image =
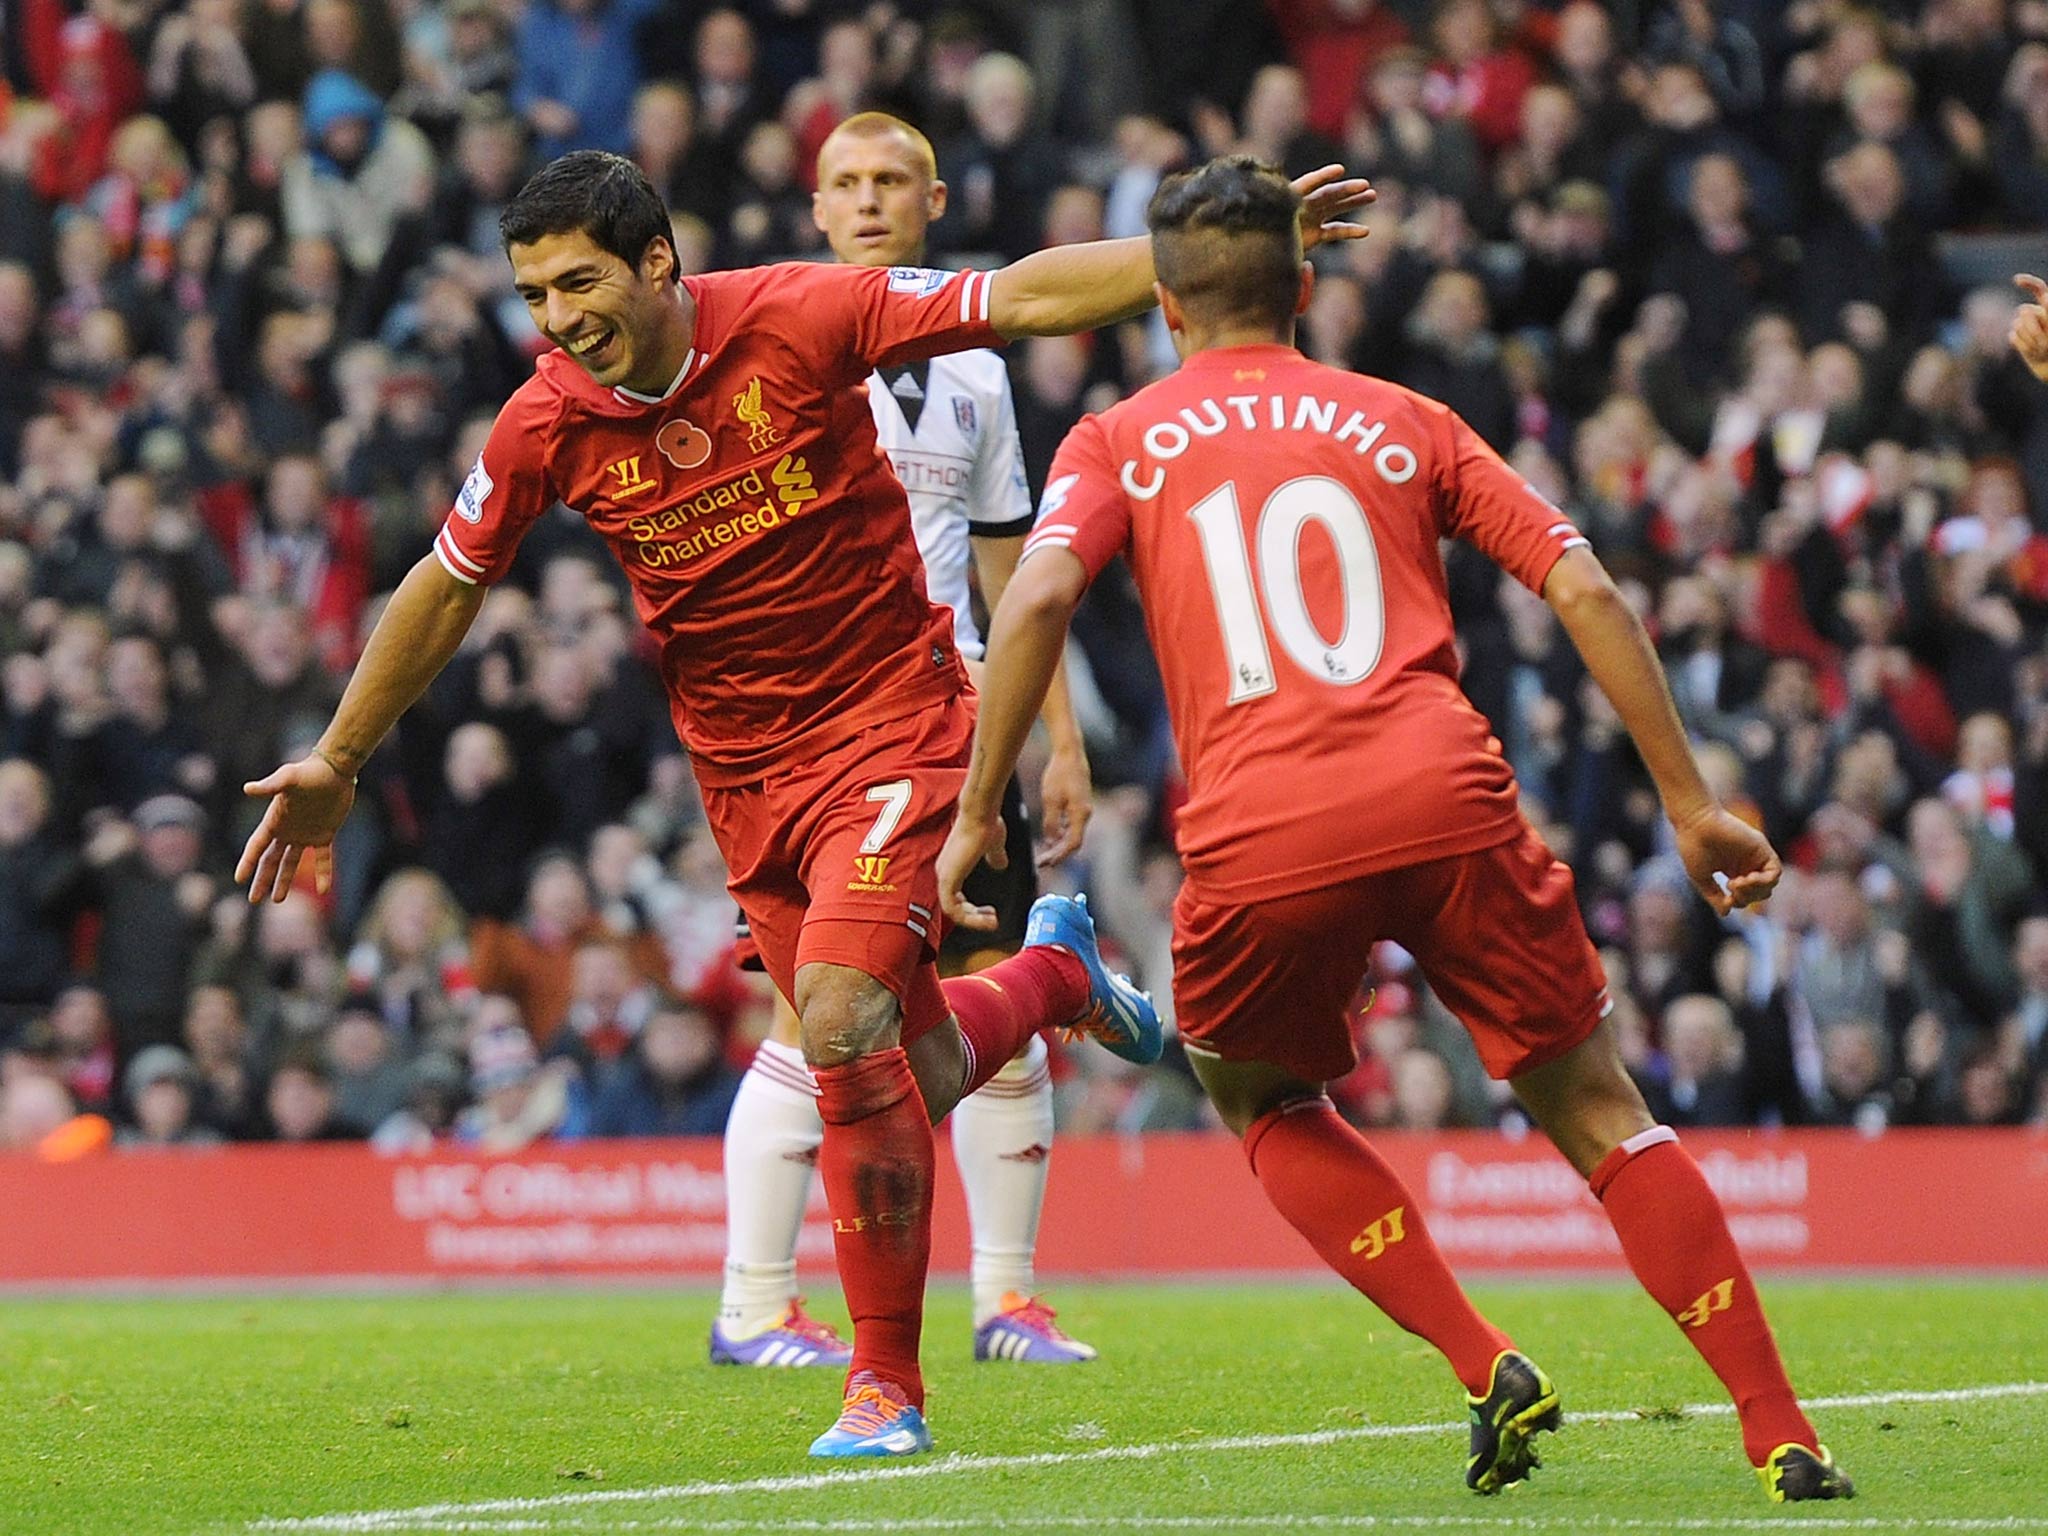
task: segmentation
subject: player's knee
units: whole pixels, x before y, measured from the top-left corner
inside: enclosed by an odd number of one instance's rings
[[[1285,1104],[1317,1096],[1323,1089],[1276,1068],[1257,1063],[1228,1062],[1190,1052],[1189,1058],[1206,1093],[1223,1122],[1235,1136],[1242,1138],[1257,1121]]]
[[[809,966],[799,975],[797,1008],[800,1018],[800,1041],[807,1064],[816,1069],[840,1066],[897,1043],[900,1011],[895,997],[875,979],[843,967]]]
[[[1640,1092],[1624,1067],[1610,1027],[1604,1026],[1566,1056],[1513,1080],[1512,1086],[1555,1145],[1582,1175],[1589,1175],[1614,1148],[1654,1123]]]

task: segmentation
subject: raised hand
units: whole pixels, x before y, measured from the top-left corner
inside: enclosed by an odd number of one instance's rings
[[[1674,823],[1679,855],[1695,888],[1720,916],[1766,899],[1775,888],[1783,872],[1781,861],[1763,834],[1719,805],[1715,805]]]
[[[324,895],[332,881],[332,841],[353,803],[356,785],[323,756],[314,755],[280,767],[266,778],[243,785],[245,796],[271,799],[262,820],[247,841],[235,872],[236,883],[249,882],[249,900],[253,905],[267,899],[281,903],[291,889],[303,856],[310,851],[314,854],[316,887]]]
[[[1348,178],[1342,165],[1332,163],[1293,180],[1293,190],[1303,199],[1300,222],[1304,251],[1326,241],[1362,239],[1371,233],[1365,226],[1342,221],[1340,215],[1372,204],[1378,195],[1365,178]]]

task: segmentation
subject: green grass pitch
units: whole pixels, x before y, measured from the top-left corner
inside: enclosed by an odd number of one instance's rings
[[[1066,1369],[971,1363],[965,1296],[934,1290],[925,1345],[937,1455],[897,1463],[813,1464],[803,1452],[836,1409],[837,1373],[710,1369],[702,1350],[712,1300],[706,1292],[533,1291],[391,1296],[12,1301],[0,1313],[0,1531],[80,1536],[278,1531],[465,1532],[1704,1531],[1773,1529],[2048,1531],[2048,1283],[1883,1282],[1768,1283],[1765,1290],[1797,1382],[1809,1397],[1864,1399],[1817,1412],[1824,1437],[1861,1486],[1855,1503],[1773,1508],[1745,1466],[1732,1417],[1693,1410],[1720,1400],[1715,1382],[1648,1301],[1623,1284],[1477,1286],[1481,1302],[1559,1381],[1569,1421],[1532,1482],[1487,1501],[1462,1489],[1461,1396],[1434,1354],[1337,1286],[1064,1286],[1053,1293],[1065,1323],[1104,1351],[1100,1363]]]

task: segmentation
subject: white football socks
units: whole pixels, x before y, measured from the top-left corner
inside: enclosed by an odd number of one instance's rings
[[[975,1325],[998,1313],[1004,1293],[1030,1294],[1034,1287],[1034,1253],[1047,1179],[1054,1126],[1053,1095],[1044,1040],[1034,1036],[1023,1052],[954,1109],[950,1117],[952,1145],[968,1203],[973,1238],[971,1274]]]
[[[763,1040],[736,1094],[725,1132],[723,1157],[727,1226],[727,1246],[719,1323],[728,1338],[749,1338],[780,1322],[797,1293],[795,1255],[823,1132],[816,1087],[799,1049]]]
[[[795,1254],[822,1136],[815,1084],[798,1048],[763,1040],[737,1092],[725,1131],[723,1160],[727,1224],[727,1245],[719,1322],[724,1333],[735,1340],[750,1337],[780,1322],[797,1293]],[[1054,1130],[1053,1097],[1046,1044],[1035,1036],[1025,1050],[949,1116],[954,1153],[965,1191],[973,1236],[972,1263],[973,1312],[977,1326],[999,1311],[1005,1293],[1030,1294],[1035,1286],[1034,1257]]]

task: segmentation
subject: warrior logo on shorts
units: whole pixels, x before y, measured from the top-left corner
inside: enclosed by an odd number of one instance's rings
[[[848,890],[859,892],[888,892],[896,889],[893,884],[887,883],[886,878],[891,859],[889,855],[871,854],[856,855],[853,861],[856,877],[848,886]]]
[[[1363,1256],[1367,1262],[1377,1259],[1391,1246],[1403,1240],[1405,1206],[1397,1206],[1368,1225],[1349,1245],[1351,1253]]]

